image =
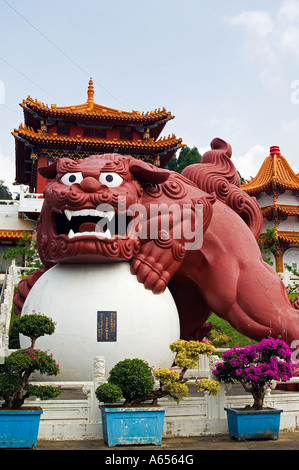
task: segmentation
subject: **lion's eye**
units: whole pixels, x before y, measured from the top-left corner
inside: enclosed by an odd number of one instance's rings
[[[66,173],[61,179],[61,180],[65,185],[69,185],[69,186],[76,183],[79,184],[82,182],[83,178],[82,174],[81,172],[77,172],[75,173]]]
[[[119,174],[115,173],[101,173],[99,179],[100,183],[109,187],[116,187],[120,185],[122,183],[123,179]]]

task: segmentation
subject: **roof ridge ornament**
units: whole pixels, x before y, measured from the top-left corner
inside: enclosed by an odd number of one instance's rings
[[[93,81],[91,77],[89,81],[87,94],[88,98],[87,101],[91,109],[93,109],[94,101],[94,92]]]
[[[278,156],[280,155],[280,150],[279,146],[271,146],[270,149],[270,155],[273,156],[275,155]]]

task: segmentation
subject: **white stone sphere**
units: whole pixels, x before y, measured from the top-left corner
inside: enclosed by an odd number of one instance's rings
[[[144,287],[130,271],[130,265],[126,262],[104,264],[63,264],[54,266],[43,274],[33,286],[23,306],[22,314],[41,313],[51,318],[56,324],[55,333],[38,338],[35,347],[39,349],[49,351],[59,365],[60,373],[58,377],[38,376],[38,380],[85,381],[94,380],[94,357],[103,356],[105,360],[105,376],[108,377],[110,369],[118,362],[128,358],[139,358],[145,360],[154,368],[171,367],[174,357],[169,348],[170,343],[179,339],[180,331],[178,312],[171,294],[168,289],[161,294],[155,295]],[[111,341],[98,341],[98,312],[116,312],[116,337]],[[21,348],[28,347],[30,343],[27,337],[20,335]]]

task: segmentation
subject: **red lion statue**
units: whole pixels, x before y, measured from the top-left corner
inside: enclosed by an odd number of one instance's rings
[[[269,336],[282,338],[289,344],[299,338],[299,316],[296,302],[291,306],[285,287],[279,277],[270,266],[263,261],[257,241],[262,225],[262,215],[256,200],[240,190],[240,179],[231,160],[231,147],[221,139],[214,139],[211,144],[211,150],[205,153],[200,164],[190,165],[181,174],[154,166],[129,156],[114,154],[94,155],[78,161],[62,158],[39,170],[41,175],[51,181],[44,190],[44,202],[37,226],[37,243],[40,256],[45,268],[34,273],[20,282],[14,300],[16,311],[20,316],[23,304],[30,289],[45,271],[57,263],[106,263],[121,261],[131,262],[131,272],[147,288],[158,294],[169,288],[177,306],[181,327],[181,338],[201,340],[213,326],[207,320],[212,312],[230,323],[236,330],[256,341]]]

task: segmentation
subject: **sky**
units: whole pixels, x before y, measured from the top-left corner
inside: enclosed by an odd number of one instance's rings
[[[167,123],[162,135],[174,134],[190,147],[197,147],[202,154],[209,149],[212,138],[219,137],[229,142],[233,150],[233,162],[243,177],[249,179],[256,175],[271,146],[278,146],[294,171],[299,171],[299,0],[177,0],[114,0],[110,2],[102,0],[52,0],[48,3],[37,0],[0,0],[0,177],[14,193],[19,189],[11,184],[15,181],[15,142],[11,133],[23,120],[22,108],[18,105],[29,95],[48,105],[69,106],[86,102],[89,77],[93,79],[95,92],[94,101],[101,105],[126,111],[149,111],[164,107],[176,117]]]

